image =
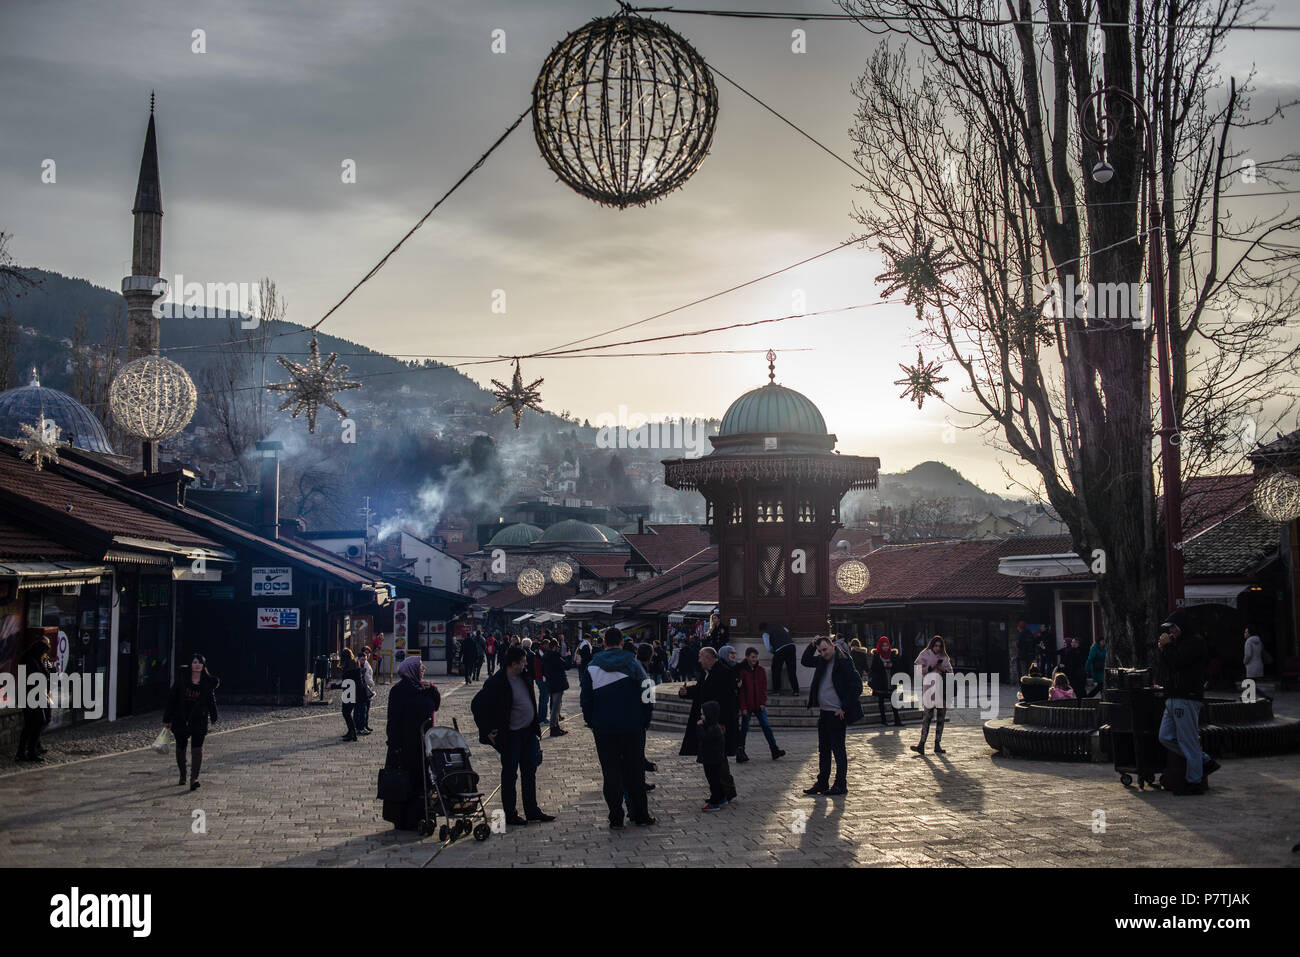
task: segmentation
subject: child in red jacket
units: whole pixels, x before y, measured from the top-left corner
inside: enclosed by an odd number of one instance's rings
[[[751,717],[756,717],[771,750],[771,755],[774,760],[783,756],[786,752],[778,748],[765,709],[767,697],[767,676],[764,668],[758,664],[758,649],[751,647],[746,650],[745,659],[738,667],[739,681],[739,710],[742,717],[736,761],[741,764],[749,760],[744,748]]]

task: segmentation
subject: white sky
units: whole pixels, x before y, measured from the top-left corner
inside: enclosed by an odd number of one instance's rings
[[[163,273],[203,282],[254,282],[265,274],[276,279],[294,321],[311,324],[363,274],[526,106],[537,70],[551,45],[592,17],[614,12],[613,2],[469,0],[353,2],[349,0],[236,0],[224,3],[49,1],[0,9],[0,197],[0,223],[18,260],[116,288],[129,269],[130,217],[150,89],[156,89],[164,210]],[[389,353],[485,354],[530,352],[656,313],[822,251],[852,235],[853,175],[724,83],[712,154],[686,187],[647,209],[617,211],[597,206],[556,181],[539,154],[528,122],[324,328]],[[888,306],[668,344],[663,348],[812,348],[778,359],[778,380],[815,400],[846,453],[879,455],[885,471],[900,471],[928,458],[944,460],[990,491],[1006,491],[998,455],[974,432],[943,444],[945,420],[963,418],[937,401],[920,410],[898,397],[899,363],[915,360],[915,319],[908,307]],[[852,25],[665,16],[712,62],[845,156],[855,101],[848,90],[878,40]],[[544,404],[592,419],[626,404],[632,411],[720,415],[738,394],[766,381],[766,362],[759,355],[525,362],[525,377],[545,376]],[[852,246],[805,268],[614,338],[653,335],[787,314],[800,290],[811,310],[876,301],[879,258]],[[1240,76],[1255,62],[1262,106],[1297,82],[1292,33],[1235,37],[1224,66]],[[705,7],[832,10],[821,0],[711,0]],[[1300,1],[1279,3],[1274,21],[1300,23]],[[509,376],[505,365],[466,370],[481,382]],[[791,53],[790,30],[807,30],[807,53]],[[41,184],[41,162],[57,161],[57,184]],[[490,52],[493,29],[506,30],[507,54]],[[357,162],[357,184],[339,181],[344,159]],[[194,29],[206,30],[206,54],[190,52]],[[489,311],[496,289],[506,291],[507,315]],[[954,369],[945,396],[959,408],[963,404]]]

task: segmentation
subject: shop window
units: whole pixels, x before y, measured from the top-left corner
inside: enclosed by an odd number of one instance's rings
[[[781,597],[785,596],[785,577],[786,569],[782,546],[778,544],[760,546],[758,571],[759,577],[759,597]]]
[[[744,591],[744,544],[733,544],[727,546],[727,557],[728,561],[727,574],[727,592],[730,597],[743,597]]]
[[[799,594],[803,597],[815,597],[818,593],[818,553],[810,549],[805,549],[806,554],[805,571],[800,575]]]
[[[815,523],[817,520],[817,511],[816,506],[811,500],[802,500],[799,504],[797,521],[801,523]]]

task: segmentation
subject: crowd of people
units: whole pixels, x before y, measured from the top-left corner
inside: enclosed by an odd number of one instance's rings
[[[646,758],[646,734],[653,714],[655,685],[680,680],[679,695],[692,703],[679,754],[701,763],[708,790],[701,810],[715,813],[738,797],[730,762],[750,762],[746,747],[750,727],[757,722],[773,760],[783,757],[766,711],[769,693],[780,694],[783,671],[798,694],[794,643],[785,627],[761,624],[763,646],[773,656],[770,680],[757,647],[748,647],[738,660],[727,627],[715,613],[703,637],[675,629],[666,641],[636,642],[614,627],[575,642],[545,630],[538,638],[472,632],[455,644],[453,658],[466,685],[479,681],[485,664],[488,676],[470,704],[480,742],[494,748],[501,765],[501,802],[509,826],[554,821],[538,804],[536,773],[542,761],[542,727],[551,738],[565,735],[563,708],[571,671],[577,670],[580,714],[593,736],[611,828],[654,825],[647,795],[655,786],[646,779],[657,767]],[[863,716],[861,697],[866,683],[877,702],[881,724],[903,725],[893,697],[896,675],[908,670],[887,636],[868,649],[859,641],[817,635],[804,649],[799,663],[813,673],[806,706],[817,712],[818,771],[806,795],[842,796],[848,792],[846,730]],[[1203,637],[1189,633],[1181,610],[1163,624],[1157,654],[1168,672],[1166,710],[1158,738],[1165,747],[1185,759],[1189,793],[1199,793],[1218,764],[1200,750],[1196,728],[1205,681],[1206,649]],[[1015,646],[1023,668],[1020,698],[1029,703],[1095,695],[1105,685],[1106,641],[1099,636],[1085,655],[1073,639],[1057,650],[1050,634],[1031,634],[1021,621]],[[196,653],[175,682],[162,719],[174,736],[180,784],[197,790],[208,726],[219,721],[215,698],[219,682]],[[422,658],[411,656],[401,662],[388,701],[386,767],[403,769],[415,781],[422,772],[421,727],[436,718],[441,694],[424,676]],[[918,701],[923,712],[919,741],[910,749],[922,754],[933,729],[933,751],[941,756],[945,721],[944,676],[955,671],[942,636],[934,635],[911,666],[922,675]],[[341,708],[348,742],[369,734],[370,703],[376,692],[373,648],[366,644],[359,653],[343,648]],[[19,746],[19,760],[40,760],[41,709],[28,709]],[[385,801],[384,817],[400,829],[414,829],[423,812],[412,795],[407,801]],[[1260,639],[1247,628],[1244,665],[1249,680],[1262,675],[1265,656]],[[48,642],[33,644],[29,665],[36,670],[50,667]]]

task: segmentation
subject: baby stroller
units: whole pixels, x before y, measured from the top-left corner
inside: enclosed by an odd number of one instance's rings
[[[471,767],[469,749],[455,722],[453,727],[436,727],[427,721],[422,728],[424,818],[418,823],[417,830],[421,835],[433,834],[435,820],[440,816],[446,820],[438,829],[439,840],[456,839],[471,832],[478,841],[486,840],[491,832],[481,793],[478,789],[479,776]],[[483,821],[475,826],[474,819],[481,816]]]

